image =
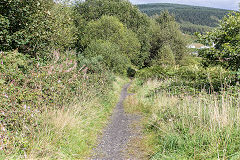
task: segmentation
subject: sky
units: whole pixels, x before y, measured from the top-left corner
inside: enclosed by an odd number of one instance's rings
[[[218,8],[225,9],[235,10],[239,10],[239,6],[240,0],[129,0],[134,4],[138,4],[155,3],[170,3],[185,4],[189,5],[202,6]]]

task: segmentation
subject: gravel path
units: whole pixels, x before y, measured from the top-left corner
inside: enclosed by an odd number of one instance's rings
[[[103,132],[103,136],[100,142],[100,143],[94,150],[95,153],[92,159],[93,160],[122,160],[129,156],[125,154],[128,142],[133,138],[137,136],[138,136],[137,132],[133,130],[132,125],[132,124],[141,119],[141,117],[137,115],[133,115],[127,114],[124,112],[123,103],[125,99],[129,94],[128,94],[127,90],[130,85],[131,84],[128,84],[123,87],[121,94],[120,99],[111,117],[110,122]],[[129,159],[135,159],[133,158],[126,158]]]

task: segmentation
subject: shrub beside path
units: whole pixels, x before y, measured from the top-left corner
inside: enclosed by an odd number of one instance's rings
[[[126,155],[127,147],[129,142],[133,139],[140,136],[141,132],[140,133],[141,128],[139,126],[136,132],[136,127],[132,127],[134,123],[141,121],[141,116],[139,115],[127,114],[124,110],[123,103],[126,98],[129,94],[128,94],[127,90],[130,85],[130,83],[124,86],[121,92],[120,99],[110,119],[110,122],[104,130],[103,133],[101,140],[99,144],[94,150],[94,156],[90,159],[95,160],[103,160],[112,159],[110,160],[136,159],[130,155]]]

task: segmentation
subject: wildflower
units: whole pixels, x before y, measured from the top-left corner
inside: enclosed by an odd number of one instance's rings
[[[1,59],[1,65],[3,65],[3,61]]]
[[[6,131],[5,127],[2,127],[2,131],[5,132]]]
[[[5,94],[5,97],[8,98],[8,96],[9,95]]]
[[[24,108],[25,110],[27,107],[25,103]]]

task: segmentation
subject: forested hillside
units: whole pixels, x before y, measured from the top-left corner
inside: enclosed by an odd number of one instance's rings
[[[181,27],[182,31],[189,33],[193,33],[197,31],[200,32],[208,31],[212,29],[212,27],[214,27],[218,26],[220,20],[229,12],[228,10],[212,8],[204,7],[193,6],[177,4],[159,3],[155,3],[151,4],[145,4],[137,5],[140,10],[150,16],[152,16],[161,13],[161,11],[167,10],[172,14],[175,16],[177,22],[181,23]]]
[[[141,152],[146,152],[147,159],[240,159],[240,153],[239,145],[240,139],[240,88],[239,84],[240,76],[240,43],[239,36],[240,28],[239,13],[229,14],[221,20],[219,27],[206,34],[198,34],[198,42],[212,47],[198,51],[198,55],[192,55],[187,47],[188,41],[187,36],[182,33],[179,25],[168,11],[163,11],[152,17],[146,15],[128,1],[124,0],[95,0],[77,1],[73,5],[69,1],[37,0],[1,0],[0,5],[0,159],[90,159],[94,149],[98,144],[98,138],[102,133],[117,102],[122,86],[132,79],[131,94],[124,105],[127,112],[143,116],[141,123],[142,133],[137,133]],[[208,24],[209,20],[203,20],[210,26],[214,28],[214,24]],[[189,17],[187,12],[185,21]],[[120,97],[121,105],[124,101]]]

